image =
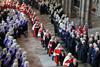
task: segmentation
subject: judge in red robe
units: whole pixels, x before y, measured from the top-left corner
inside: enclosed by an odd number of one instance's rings
[[[41,23],[37,22],[33,25],[32,29],[33,31],[33,37],[37,37],[39,28],[40,28],[40,24]]]
[[[11,9],[12,2],[10,1],[6,1],[7,8]]]
[[[31,13],[33,11],[31,7],[29,6],[27,6],[28,10],[27,8],[27,14],[30,18],[30,16],[32,14],[34,13]]]
[[[2,4],[3,9],[6,9],[7,8],[6,1],[3,1]]]
[[[52,36],[48,44],[48,53],[50,57],[53,52],[55,50],[52,48],[56,45],[55,42],[55,36]]]
[[[3,1],[1,2],[0,3],[0,9],[4,9],[4,1]]]
[[[20,6],[20,4],[17,0],[16,6],[16,10],[20,11],[21,4]]]
[[[12,6],[11,4],[12,9],[16,9],[16,3],[18,2],[12,2]]]
[[[59,56],[61,52],[63,49],[63,48],[60,43],[59,43],[55,49],[54,50],[53,57],[54,55],[54,60],[57,66],[59,65]]]
[[[44,28],[42,22],[39,30],[38,33],[38,38],[40,41],[43,40],[43,32]]]
[[[51,34],[49,33],[48,28],[45,33],[44,31],[44,35],[43,38],[45,50],[48,50],[48,44],[51,38]],[[47,53],[48,53],[48,52],[47,51]]]
[[[23,14],[27,14],[26,10],[26,6],[27,7],[25,3],[23,1],[23,3],[20,8],[20,10]]]
[[[63,62],[63,67],[71,67],[69,66],[74,67],[76,67],[76,63],[77,63],[76,59],[73,57],[71,53],[68,53]]]

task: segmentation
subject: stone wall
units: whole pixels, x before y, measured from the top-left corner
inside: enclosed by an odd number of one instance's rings
[[[96,15],[99,16],[100,16],[100,1],[98,1],[97,6]]]

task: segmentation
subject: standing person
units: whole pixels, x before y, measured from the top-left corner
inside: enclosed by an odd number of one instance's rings
[[[63,48],[60,43],[59,43],[55,49],[54,50],[53,54],[54,60],[57,66],[59,66],[59,56],[61,52],[63,49]]]
[[[27,18],[23,17],[22,20],[22,33],[23,33],[26,38],[28,34],[28,22]]]
[[[44,32],[43,31],[45,30],[43,24],[41,22],[41,26],[38,32],[38,37],[41,42],[42,47],[43,45],[43,40]]]
[[[64,50],[62,50],[58,57],[59,57],[59,61],[61,66],[63,65],[64,57],[65,59],[65,54]]]
[[[5,46],[3,43],[3,42],[5,38],[5,32],[2,32],[5,30],[0,30],[0,46],[4,48]]]
[[[2,63],[3,65],[3,67],[10,67],[11,65],[11,57],[10,53],[7,53],[7,54]]]
[[[88,56],[87,61],[89,64],[92,64],[92,56],[94,48],[93,49],[93,44],[89,44]]]
[[[60,17],[56,11],[55,13],[54,22],[54,26],[55,34],[58,34],[58,22],[60,19]]]
[[[44,14],[44,1],[40,2],[40,13],[41,15]]]
[[[99,67],[100,61],[100,52],[98,47],[93,48],[95,49],[93,54],[92,61],[92,66],[95,67]]]
[[[97,43],[98,48],[100,49],[100,40],[98,40]]]
[[[83,39],[81,46],[81,51],[80,49],[81,54],[80,52],[80,58],[82,62],[82,63],[86,63],[87,61],[87,57],[88,47],[85,41]]]
[[[80,59],[81,47],[81,42],[79,34],[78,34],[76,38],[76,43],[77,43],[76,47],[76,51],[75,49],[77,55],[76,59],[77,58],[79,61]]]
[[[25,60],[24,67],[30,67],[29,64],[29,63],[30,62],[26,61]]]
[[[20,10],[20,8],[21,6],[19,1],[18,0],[16,4],[16,8],[19,12]]]
[[[44,34],[43,38],[44,42],[44,46],[47,51],[48,48],[48,44],[51,38],[51,34],[49,33],[48,28]]]
[[[17,23],[15,23],[13,24],[14,28],[14,38],[16,39],[18,36],[18,27]]]
[[[25,3],[23,2],[20,7],[20,11],[24,13],[25,15],[26,13],[26,7],[27,7]]]
[[[52,36],[48,44],[48,53],[50,57],[52,53],[53,54],[54,49],[52,48],[56,45],[55,42],[55,36]]]
[[[75,50],[76,46],[76,39],[74,34],[72,34],[71,37],[70,46],[69,44],[70,48],[69,49],[71,53],[75,56],[76,54]]]
[[[3,67],[3,62],[6,57],[7,53],[7,49],[5,48],[4,48],[0,55],[0,57],[1,67]]]
[[[37,21],[36,21],[32,28],[33,32],[33,37],[37,37],[39,28],[40,28],[40,23]]]
[[[0,61],[1,61],[6,57],[7,53],[7,49],[5,48],[3,48],[3,50],[0,55]]]
[[[71,53],[68,53],[63,62],[63,66],[66,67],[77,67],[77,60],[73,57]]]
[[[16,62],[15,61],[12,65],[12,67],[18,67],[18,63]]]

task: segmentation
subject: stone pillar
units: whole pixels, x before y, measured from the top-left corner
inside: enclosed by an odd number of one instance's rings
[[[85,13],[85,1],[87,0],[80,0],[80,25],[84,25]]]
[[[87,24],[89,28],[90,26],[91,28],[91,21],[90,23],[91,19],[91,0],[81,0],[80,3],[80,25],[84,25]]]
[[[91,22],[91,9],[92,1],[90,0],[86,0],[86,5],[85,9],[86,7],[85,12],[85,24],[89,25],[87,26],[91,28],[92,27]]]
[[[64,4],[65,0],[63,0],[61,1],[62,5],[62,6],[64,10]]]
[[[64,0],[64,11],[67,15],[68,11],[68,0]]]
[[[97,1],[99,2],[95,4],[97,4],[97,8],[96,15],[99,16],[100,16],[100,1]]]
[[[72,8],[72,0],[64,0],[64,11],[67,15],[68,16],[70,17],[71,16]]]
[[[72,0],[68,0],[68,16],[71,17],[72,7]]]

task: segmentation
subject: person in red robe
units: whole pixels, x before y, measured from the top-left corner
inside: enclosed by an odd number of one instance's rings
[[[11,8],[14,9],[16,9],[16,5],[14,5],[18,2],[12,2]]]
[[[23,1],[23,3],[20,8],[20,11],[25,14],[26,14],[26,7],[27,7],[25,3]]]
[[[59,56],[61,52],[63,49],[63,48],[60,43],[59,43],[55,49],[54,50],[53,57],[54,55],[54,60],[57,66],[59,65]]]
[[[0,3],[0,9],[4,9],[4,1],[3,1],[1,2]]]
[[[27,14],[30,18],[30,14],[31,15],[33,10],[32,9],[28,4],[27,9],[28,7],[27,12]]]
[[[34,24],[34,19],[36,16],[36,14],[33,10],[32,13],[28,13],[30,12],[27,10],[27,14],[29,18],[31,23]]]
[[[48,44],[48,54],[50,57],[54,50],[53,49],[53,48],[56,44],[55,43],[55,36],[52,36]]]
[[[77,61],[72,55],[71,53],[68,53],[63,62],[63,67],[76,67]]]
[[[37,20],[37,17],[35,11],[31,17],[31,21],[33,22],[30,23],[34,24],[36,19],[38,22],[39,20],[40,19]]]
[[[6,1],[7,8],[11,9],[12,2],[10,1]]]
[[[47,49],[48,51],[48,44],[51,38],[51,35],[49,31],[48,32],[48,28],[44,33],[43,40],[44,41],[44,45],[43,45],[46,51]],[[48,53],[48,52],[47,51],[47,53]]]
[[[3,9],[6,9],[7,8],[6,1],[3,1],[2,4]]]
[[[43,39],[43,33],[44,27],[42,23],[41,22],[40,30],[39,28],[38,34],[38,38],[41,42]]]
[[[40,24],[41,23],[37,22],[33,25],[32,29],[33,31],[33,37],[37,37],[39,28],[40,28]]]
[[[20,6],[20,4],[17,0],[16,6],[16,10],[20,11],[21,4]]]

